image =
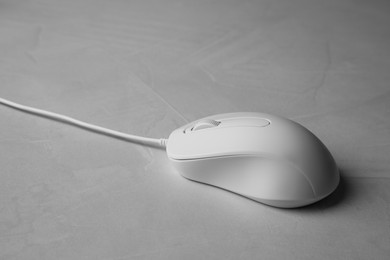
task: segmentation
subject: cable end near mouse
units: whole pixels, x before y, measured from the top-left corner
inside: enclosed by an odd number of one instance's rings
[[[159,139],[160,143],[160,147],[166,149],[167,144],[168,140],[169,139],[163,138],[161,138]]]

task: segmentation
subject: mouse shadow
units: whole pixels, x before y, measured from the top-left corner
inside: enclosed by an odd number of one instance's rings
[[[330,195],[323,199],[315,203],[305,206],[298,208],[291,209],[291,210],[303,212],[306,211],[312,211],[325,210],[330,208],[334,208],[339,206],[349,198],[351,194],[351,191],[350,186],[348,182],[344,176],[344,171],[341,169],[339,169],[340,173],[340,179],[339,183],[337,187]]]
[[[242,195],[220,187],[190,179],[189,179],[184,176],[183,177],[191,181],[202,184],[208,186],[215,187],[222,190],[229,192],[249,200],[277,210],[285,211],[302,212],[317,212],[332,208],[335,208],[343,204],[346,200],[351,200],[352,190],[348,182],[344,176],[344,170],[339,169],[340,177],[339,183],[335,190],[328,196],[321,200],[312,204],[296,208],[282,208],[276,207],[262,203]]]

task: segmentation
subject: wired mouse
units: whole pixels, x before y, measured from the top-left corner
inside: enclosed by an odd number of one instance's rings
[[[297,123],[287,119],[269,114],[257,113],[237,113],[221,114],[200,119],[177,129],[170,134],[169,139],[162,138],[158,139],[129,134],[87,123],[67,116],[17,103],[0,97],[0,104],[19,110],[66,123],[95,132],[131,142],[158,148],[166,149],[167,154],[174,167],[186,178],[230,191],[259,202],[272,206],[286,208],[300,207],[319,201],[334,191],[339,182],[339,172],[333,157],[323,143],[309,130]]]
[[[179,128],[171,133],[166,144],[167,154],[173,165],[183,177],[192,180],[224,189],[262,203],[272,206],[286,208],[301,207],[323,199],[335,190],[339,182],[339,173],[336,163],[328,149],[316,136],[303,126],[291,120],[273,115],[261,113],[228,113],[203,118]]]

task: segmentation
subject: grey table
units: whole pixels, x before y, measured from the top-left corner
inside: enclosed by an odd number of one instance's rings
[[[0,106],[0,259],[390,259],[390,251],[390,7],[387,1],[118,1],[0,0],[0,96],[24,104],[60,113],[116,130],[153,137],[167,137],[171,131],[190,121],[213,114],[241,111],[269,112],[296,120],[317,135],[333,154],[341,170],[342,181],[335,193],[321,202],[301,209],[285,210],[269,207],[219,189],[186,180],[174,171],[163,151],[136,145]]]

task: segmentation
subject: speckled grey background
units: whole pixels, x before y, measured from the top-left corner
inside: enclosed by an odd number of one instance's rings
[[[86,0],[68,1],[46,0],[0,0],[0,96],[28,105],[60,113],[113,129],[153,137],[167,137],[171,131],[187,122],[212,114],[239,111],[256,111],[276,114],[294,119],[314,132],[330,149],[342,171],[342,183],[334,195],[312,206],[294,210],[282,210],[266,206],[225,191],[186,180],[173,170],[163,152],[95,134],[70,126],[16,111],[4,106],[0,106],[0,259],[301,259],[390,259],[390,253],[390,20],[389,1],[308,1],[232,1],[152,1]]]

